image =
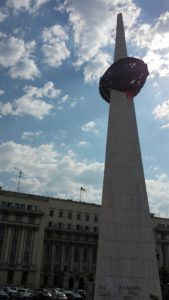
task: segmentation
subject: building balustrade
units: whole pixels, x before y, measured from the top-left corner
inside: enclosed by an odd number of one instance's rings
[[[77,225],[72,225],[70,229],[68,226],[68,224],[64,224],[60,225],[60,223],[55,223],[49,222],[48,226],[47,224],[47,229],[56,230],[57,228],[57,231],[74,232],[81,232],[87,234],[93,234],[98,235],[98,228],[96,226],[92,227],[85,228],[85,226],[79,225],[77,228]]]

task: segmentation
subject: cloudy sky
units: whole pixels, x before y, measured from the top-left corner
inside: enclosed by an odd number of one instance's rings
[[[148,65],[150,75],[143,89],[138,96],[134,99],[136,110],[141,147],[150,207],[151,211],[157,215],[169,217],[169,80],[169,2],[164,0],[36,0],[0,0],[0,63],[1,69],[0,98],[0,185],[3,189],[17,191],[18,185],[19,171],[22,170],[20,190],[22,192],[80,200],[80,186],[86,189],[82,196],[83,200],[87,202],[101,203],[101,197],[105,152],[108,111],[109,105],[99,96],[98,85],[99,78],[113,61],[116,20],[117,13],[122,12],[124,21],[128,51],[129,56],[136,56],[144,60]]]

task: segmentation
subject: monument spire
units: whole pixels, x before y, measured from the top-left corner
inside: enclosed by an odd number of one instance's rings
[[[133,70],[137,64],[137,59],[127,57],[127,52],[124,33],[122,14],[119,14],[117,18],[117,30],[115,50],[115,67],[120,62],[120,68],[117,73],[118,78],[112,78],[116,73],[113,68],[114,64],[105,72],[106,77],[100,80],[101,84],[100,89],[101,94],[106,101],[110,102],[108,127],[103,188],[102,203],[100,218],[99,238],[94,300],[138,300],[136,299],[145,300],[152,299],[161,300],[161,295],[157,263],[155,252],[155,246],[146,190],[143,168],[134,106],[134,102],[131,98],[130,104],[125,91],[123,92],[123,84],[118,85],[120,90],[112,88],[112,83],[120,81],[122,76],[125,77],[124,72],[124,68],[131,75],[135,74]],[[144,67],[142,73],[144,75],[146,65],[139,60],[138,64]],[[138,86],[140,90],[140,81],[138,79]]]
[[[117,16],[117,22],[116,33],[115,46],[114,57],[114,61],[116,61],[124,57],[127,57],[127,49],[126,45],[124,29],[122,13],[119,13]]]

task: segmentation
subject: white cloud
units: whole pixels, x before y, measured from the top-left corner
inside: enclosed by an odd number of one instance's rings
[[[124,21],[126,38],[128,44],[133,47],[133,55],[136,48],[136,55],[140,54],[140,55],[147,64],[150,72],[150,76],[156,75],[162,77],[169,75],[169,46],[168,42],[169,38],[169,12],[167,11],[158,18],[155,25],[141,22],[140,8],[131,0],[127,0],[123,1],[119,0],[114,1],[110,0],[90,0],[84,1],[70,0],[64,2],[55,9],[61,11],[61,12],[66,11],[69,17],[69,21],[73,31],[73,37],[75,45],[75,58],[74,66],[83,69],[85,82],[93,82],[99,78],[113,61],[113,46],[115,38],[116,20],[117,13],[122,12]],[[110,53],[110,46],[112,50]]]
[[[57,98],[60,95],[61,91],[60,89],[55,88],[55,87],[53,82],[47,82],[42,88],[38,88],[34,86],[25,86],[24,91],[31,97],[38,97],[42,98],[43,97],[47,97],[53,99]]]
[[[158,22],[156,24],[156,28],[158,31],[159,32],[163,32],[161,33],[168,32],[169,20],[169,11],[166,11],[163,15],[162,13],[158,19]]]
[[[109,67],[112,62],[111,61],[111,57],[109,54],[105,53],[104,53],[100,51],[93,59],[92,58],[89,65],[88,63],[84,69],[84,74],[85,82],[91,82],[96,80],[102,76],[105,70]]]
[[[34,79],[34,77],[36,77],[40,76],[40,73],[34,61],[35,60],[25,58],[20,61],[14,66],[10,68],[9,74],[10,74],[12,78],[18,78],[30,80],[30,79]]]
[[[93,130],[93,129],[96,125],[97,124],[93,121],[91,121],[87,123],[82,126],[82,130],[85,131],[89,131]]]
[[[155,107],[153,111],[153,116],[154,114],[155,119],[161,119],[163,121],[167,121],[168,123],[169,119],[169,100],[168,100],[166,101],[165,101],[161,104],[159,104]],[[169,126],[169,124],[166,124],[161,127],[163,128],[168,128]]]
[[[135,41],[137,46],[144,50],[145,54],[143,58],[148,65],[149,70],[152,77],[155,75],[162,77],[169,75],[169,43],[168,45],[169,33],[168,29],[169,23],[169,12],[166,12],[160,16],[157,20],[156,24],[152,25],[144,23],[136,25],[131,32],[131,37],[133,41]]]
[[[1,116],[12,115],[16,115],[20,116],[29,115],[34,117],[40,120],[44,118],[44,116],[48,115],[50,112],[54,107],[52,104],[48,103],[42,99],[40,98],[57,98],[59,95],[61,91],[55,88],[53,83],[51,82],[47,82],[44,86],[43,88],[39,88],[32,86],[27,86],[24,88],[25,94],[19,98],[14,100],[13,102],[0,102],[0,114]]]
[[[6,19],[8,16],[9,15],[1,10],[0,11],[0,23],[3,23]]]
[[[75,56],[76,54],[76,60],[74,64],[77,67],[82,67],[84,72],[85,81],[90,82],[98,79],[101,73],[103,74],[107,67],[113,60],[107,51],[109,45],[112,49],[111,53],[113,54],[113,49],[112,45],[114,42],[116,23],[116,14],[119,12],[123,12],[124,19],[127,33],[130,31],[127,29],[134,25],[140,13],[140,9],[134,4],[132,0],[123,1],[119,0],[114,1],[110,0],[92,0],[80,1],[70,0],[68,1],[64,1],[61,6],[58,6],[59,11],[66,11],[69,16],[69,20],[73,30],[73,37],[76,49]]]
[[[7,115],[11,115],[12,113],[12,106],[10,102],[5,103],[1,102],[0,103],[0,117]]]
[[[21,116],[28,115],[32,116],[40,120],[51,112],[51,110],[55,108],[59,110],[63,110],[65,103],[69,103],[70,107],[75,107],[78,100],[77,99],[73,99],[67,94],[60,97],[62,90],[56,88],[53,82],[47,82],[42,88],[33,86],[28,86],[26,85],[23,89],[25,94],[19,98],[13,101],[9,102],[0,101],[0,116],[13,115]],[[48,103],[47,101],[56,99],[58,101],[55,103]]]
[[[21,10],[29,10],[31,2],[31,0],[7,0],[7,6],[12,8],[16,10],[16,11]]]
[[[99,132],[96,128],[96,122],[93,121],[89,121],[89,122],[85,124],[81,127],[82,131],[87,132],[92,132],[96,134],[100,133]]]
[[[161,88],[160,87],[157,81],[154,81],[153,83],[153,87],[157,89]]]
[[[160,212],[160,216],[169,217],[169,179],[167,175],[168,174],[162,173],[160,174],[158,174],[155,178],[146,180],[146,184],[149,198],[150,208],[151,212],[155,213],[158,216]]]
[[[26,49],[24,41],[20,39],[14,37],[10,37],[4,36],[0,41],[0,65],[4,67],[9,67],[14,65],[22,58],[24,54]]]
[[[7,0],[7,6],[14,9],[15,12],[24,11],[28,11],[26,12],[33,14],[31,13],[36,13],[40,8],[43,4],[47,3],[50,0]]]
[[[60,103],[64,103],[70,100],[70,96],[68,94],[64,95],[60,100]]]
[[[37,131],[33,132],[29,131],[24,131],[22,134],[21,138],[27,140],[33,140],[38,137],[42,135],[43,133],[43,131]]]
[[[0,90],[0,96],[5,94],[4,90]]]
[[[44,29],[42,35],[42,39],[43,37],[44,44],[42,48],[45,59],[44,58],[45,63],[52,67],[56,68],[62,64],[64,60],[70,56],[70,52],[67,47],[66,44],[67,39],[68,41],[68,36],[64,28],[60,25],[54,25],[54,26],[47,28]]]
[[[87,146],[89,143],[85,141],[80,141],[78,144],[78,146]]]
[[[165,53],[161,50],[157,50],[157,51],[153,49],[154,50],[149,49],[151,50],[148,50],[144,58],[144,60],[148,65],[149,72],[151,77],[152,77],[155,75],[157,75],[161,77],[165,77],[169,75],[169,66],[168,68],[169,60],[169,54],[163,54]]]
[[[0,65],[5,68],[9,68],[9,73],[12,78],[17,78],[32,79],[40,75],[40,73],[32,57],[32,52],[33,54],[36,44],[35,40],[27,43],[25,43],[22,39],[14,37],[3,35],[1,36],[0,45]]]
[[[169,123],[161,126],[162,129],[166,129],[167,128],[168,130],[169,126]]]
[[[83,186],[86,188],[86,193],[87,197],[84,201],[91,202],[100,203],[101,199],[101,191],[103,168],[103,163],[85,161],[78,159],[75,153],[71,150],[67,151],[67,153],[59,153],[52,144],[44,144],[36,148],[26,145],[17,144],[11,141],[0,144],[0,155],[1,159],[0,164],[0,170],[1,174],[8,173],[11,179],[12,173],[15,179],[13,188],[17,185],[16,178],[16,170],[18,170],[18,165],[23,172],[23,176],[21,182],[21,191],[38,194],[49,194],[57,196],[61,194],[72,199],[79,200],[79,195],[80,187]]]
[[[78,101],[82,100],[82,98],[81,96],[78,100],[75,96],[75,98],[71,98],[70,95],[66,94],[65,95],[59,98],[58,103],[58,107],[56,107],[60,110],[63,110],[63,108],[65,104],[69,104],[70,107],[73,108],[77,105]]]
[[[34,4],[31,9],[32,12],[34,12],[38,11],[41,7],[43,5],[48,2],[50,1],[48,0],[35,0],[34,3]]]
[[[137,25],[134,29],[133,27],[133,32],[131,32],[132,37],[133,39],[136,43],[139,48],[149,48],[150,46],[150,41],[152,38],[154,33],[154,29],[152,28],[150,24],[142,23],[141,24],[137,24]]]
[[[44,116],[48,115],[51,110],[53,109],[53,105],[50,104],[40,99],[35,99],[29,98],[26,94],[18,99],[10,103],[10,102],[5,103],[0,102],[0,115],[2,116],[11,115],[15,115],[20,116],[29,115],[38,119],[41,120],[45,117]]]

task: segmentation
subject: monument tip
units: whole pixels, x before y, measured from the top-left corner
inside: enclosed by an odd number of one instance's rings
[[[127,50],[125,38],[124,27],[123,21],[123,17],[122,13],[119,13],[117,16],[116,36],[115,43],[114,60],[114,61],[118,61],[117,60],[128,56],[127,54]]]

